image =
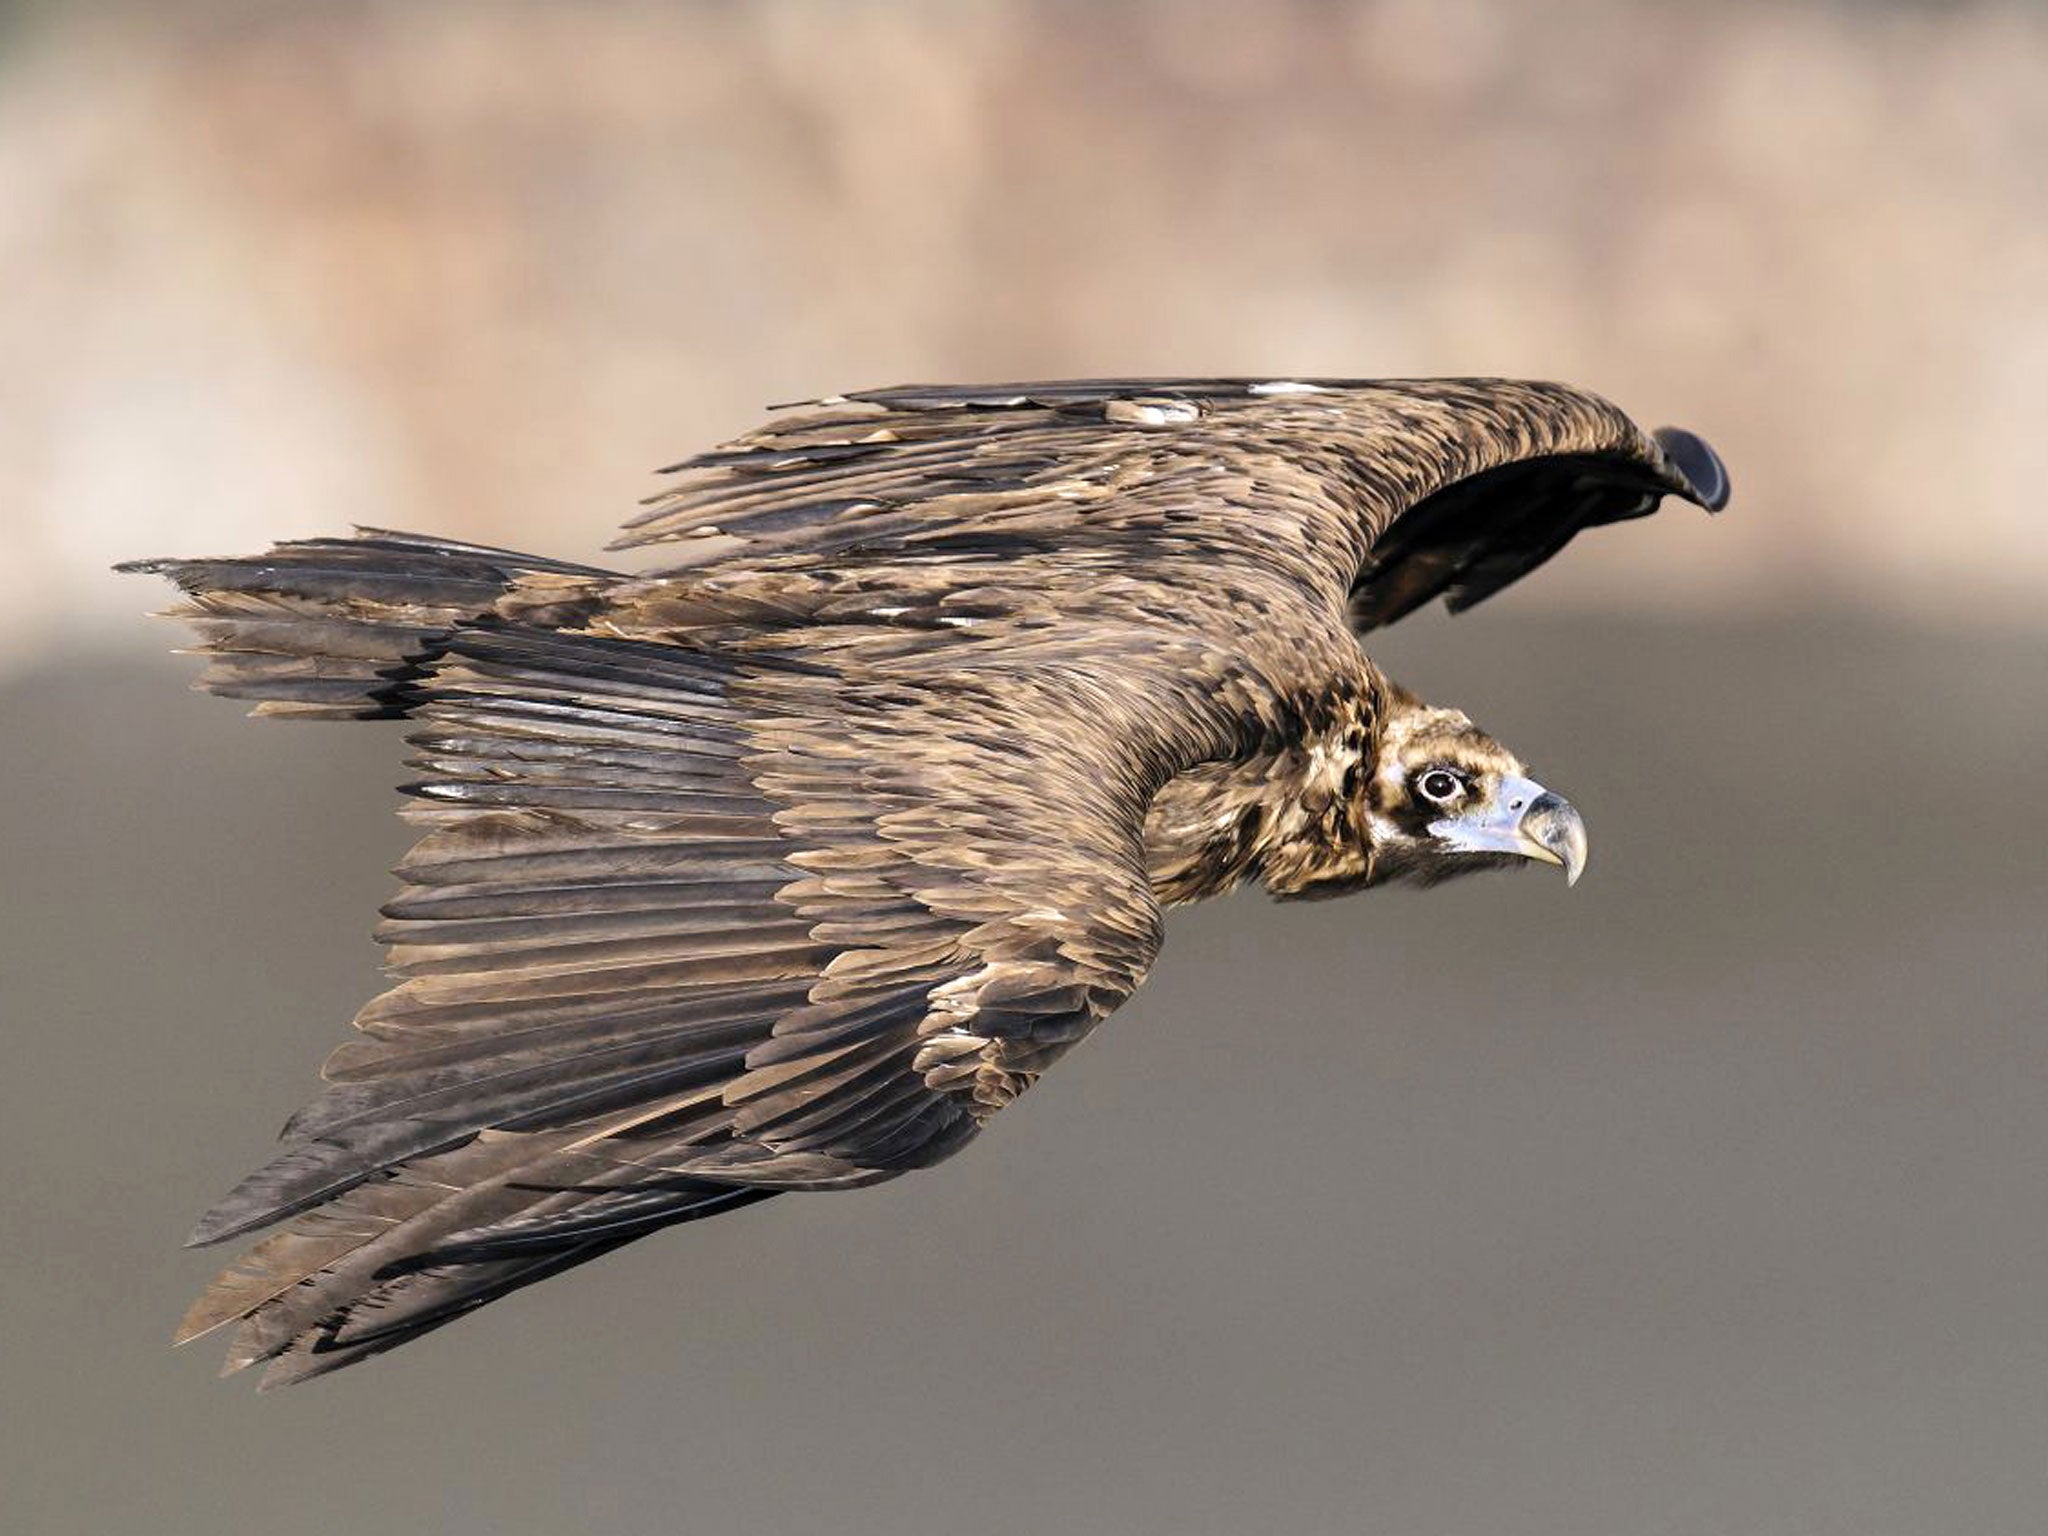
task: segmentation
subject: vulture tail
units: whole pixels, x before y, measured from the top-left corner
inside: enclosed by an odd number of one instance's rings
[[[254,700],[254,714],[320,718],[392,718],[405,716],[418,701],[417,686],[455,629],[488,621],[516,588],[523,618],[567,623],[594,610],[615,574],[598,568],[417,535],[362,528],[355,537],[288,541],[259,556],[223,559],[151,559],[125,563],[117,571],[166,575],[185,596],[167,615],[191,622],[211,663],[195,686],[223,696]]]
[[[320,1375],[410,1341],[509,1293],[660,1229],[753,1204],[779,1191],[728,1185],[678,1174],[650,1179],[646,1169],[595,1146],[579,1146],[575,1132],[526,1133],[488,1131],[458,1148],[397,1166],[318,1210],[304,1212],[236,1260],[197,1298],[174,1340],[180,1344],[226,1325],[236,1325],[223,1374],[268,1361],[262,1385],[272,1387]],[[664,1148],[641,1143],[640,1149],[658,1158]]]

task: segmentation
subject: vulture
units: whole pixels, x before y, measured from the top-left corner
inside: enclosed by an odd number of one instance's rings
[[[952,1156],[1134,992],[1162,946],[1164,909],[1256,882],[1278,898],[1315,898],[1536,860],[1576,881],[1588,853],[1580,814],[1460,711],[1427,704],[1376,668],[1359,637],[1440,596],[1459,611],[1508,586],[1588,528],[1647,515],[1669,494],[1715,512],[1728,498],[1726,470],[1697,435],[1641,428],[1599,396],[1549,382],[1237,379],[885,388],[804,402],[736,441],[678,464],[612,547],[660,546],[660,568],[634,573],[376,528],[282,544],[250,558],[143,559],[120,568],[167,576],[209,662],[199,686],[278,717],[409,721],[411,847],[377,931],[394,978],[324,1064],[325,1089],[285,1125],[280,1153],[206,1212],[190,1241],[208,1245],[270,1228],[193,1303],[179,1341],[231,1326],[227,1371],[265,1362],[264,1386],[300,1381],[398,1346],[506,1294],[656,1231],[794,1192],[860,1188]]]

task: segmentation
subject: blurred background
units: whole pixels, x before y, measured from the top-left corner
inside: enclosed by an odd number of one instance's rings
[[[2,1507],[9,1530],[1123,1532],[2024,1532],[2048,1505],[2048,893],[2034,803],[2048,719],[2048,6],[1455,0],[222,4],[11,3],[0,8],[0,858]],[[1118,1021],[961,1160],[870,1193],[792,1201],[651,1240],[345,1376],[259,1401],[161,1341],[216,1257],[175,1248],[192,1215],[250,1166],[377,975],[366,927],[405,839],[389,813],[401,746],[392,730],[261,726],[185,694],[154,591],[105,567],[145,553],[231,553],[366,521],[592,558],[662,464],[749,426],[764,404],[860,385],[1095,374],[1519,375],[1564,378],[1713,440],[1734,471],[1735,504],[1604,532],[1469,618],[1418,617],[1374,644],[1399,677],[1491,725],[1587,812],[1595,866],[1571,894],[1534,875],[1287,910],[1247,897],[1181,915],[1155,978]]]

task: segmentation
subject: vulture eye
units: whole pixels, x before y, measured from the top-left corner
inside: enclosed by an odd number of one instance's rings
[[[1439,804],[1445,804],[1457,798],[1465,788],[1464,780],[1452,771],[1441,768],[1427,770],[1418,780],[1417,788],[1426,799]]]

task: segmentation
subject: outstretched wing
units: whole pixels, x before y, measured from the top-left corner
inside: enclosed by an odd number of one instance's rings
[[[287,1126],[288,1148],[209,1212],[194,1239],[209,1242],[294,1218],[221,1276],[188,1316],[183,1337],[240,1320],[230,1366],[278,1356],[267,1383],[333,1369],[650,1230],[793,1188],[866,1183],[947,1156],[1133,990],[1155,954],[1162,931],[1140,852],[1144,807],[1167,762],[1156,734],[1057,679],[941,689],[760,647],[742,657],[653,642],[485,625],[455,631],[419,691],[414,819],[429,829],[400,867],[405,884],[380,931],[401,982],[367,1007],[325,1070],[332,1086]]]
[[[1647,433],[1602,398],[1563,385],[1491,379],[1397,381],[1152,379],[872,390],[820,400],[729,445],[674,466],[685,478],[629,522],[619,546],[666,542],[682,557],[675,569],[717,574],[949,564],[1030,557],[1139,561],[1218,560],[1282,570],[1308,595],[1345,597],[1359,630],[1384,624],[1441,595],[1455,611],[1484,599],[1550,558],[1583,529],[1647,514],[1670,493],[1717,511],[1728,499],[1727,471],[1702,439],[1675,427]]]

